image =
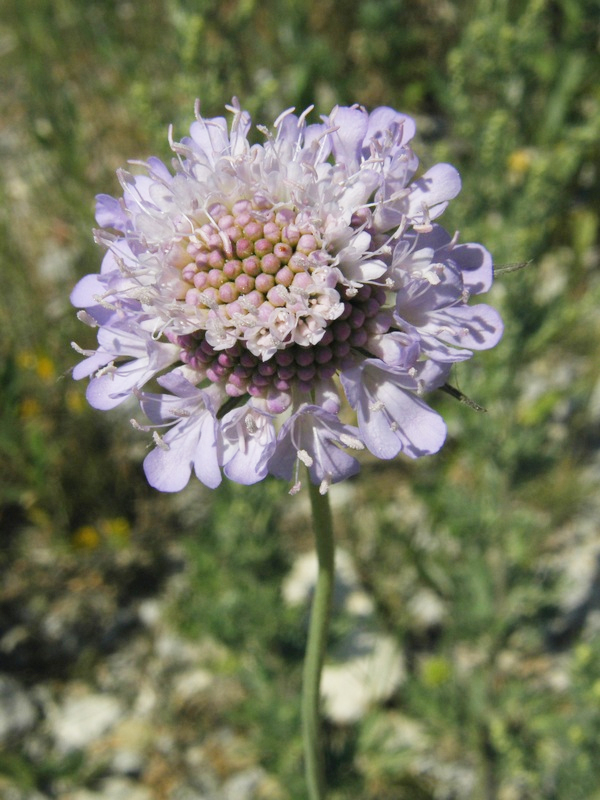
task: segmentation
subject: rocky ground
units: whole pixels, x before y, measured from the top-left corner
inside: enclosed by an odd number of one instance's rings
[[[245,699],[246,688],[231,664],[232,654],[227,646],[207,637],[194,642],[181,637],[168,609],[189,590],[188,573],[182,549],[174,544],[155,551],[133,545],[91,557],[71,549],[61,551],[32,529],[27,532],[27,557],[16,558],[6,573],[0,596],[0,743],[0,797],[7,800],[285,800],[291,796],[281,782],[261,766],[261,755],[251,737],[227,723],[228,715]],[[342,549],[337,556],[336,614],[343,610],[353,622],[338,641],[323,675],[324,708],[333,726],[358,724],[373,706],[381,710],[377,724],[391,754],[412,751],[413,770],[435,777],[447,792],[435,797],[474,798],[475,775],[469,765],[437,756],[421,723],[385,705],[407,678],[407,656],[376,622],[373,599],[361,585],[351,556]],[[563,608],[546,630],[553,650],[537,668],[536,678],[560,693],[569,691],[569,677],[565,665],[565,646],[585,629],[589,638],[600,626],[598,567],[600,552],[592,510],[558,533],[554,557],[543,568],[563,572]],[[309,552],[298,557],[282,586],[283,599],[290,605],[308,602],[316,561]],[[443,626],[445,608],[432,594],[422,591],[412,602],[413,624],[422,628]],[[505,651],[498,660],[507,674],[528,670],[518,652]],[[457,660],[467,672],[477,654],[457,653]]]
[[[7,575],[2,594],[1,610],[4,633],[0,642],[0,736],[4,749],[0,794],[6,800],[101,800],[151,800],[158,797],[176,800],[275,798],[284,796],[276,781],[265,774],[252,745],[226,726],[206,724],[222,715],[244,695],[240,683],[220,669],[228,656],[227,649],[208,639],[194,644],[181,638],[165,619],[164,609],[186,581],[180,554],[176,549],[156,555],[153,564],[136,548],[123,550],[93,569],[68,552],[61,555],[39,543],[29,551],[35,558],[17,562]],[[203,719],[201,736],[196,729],[196,719]]]

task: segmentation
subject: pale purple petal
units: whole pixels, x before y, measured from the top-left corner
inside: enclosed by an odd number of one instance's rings
[[[120,173],[121,180],[124,186],[124,193],[123,197],[127,210],[136,213],[143,207],[154,208],[151,199],[150,191],[152,186],[156,185],[154,181],[147,175],[132,175],[122,170]]]
[[[220,435],[217,421],[210,413],[203,415],[200,432],[199,442],[194,455],[194,471],[199,480],[209,488],[216,488],[221,482],[222,478],[220,468],[221,458]]]
[[[356,409],[359,429],[366,446],[378,458],[389,459],[402,452],[411,457],[416,458],[437,452],[443,444],[446,436],[446,428],[442,418],[417,396],[418,382],[407,373],[397,369],[388,368],[381,362],[369,359],[357,366],[342,373],[342,382],[350,403]]]
[[[333,414],[338,414],[341,406],[341,401],[337,386],[333,379],[322,380],[315,386],[315,404],[321,408]]]
[[[193,394],[179,379],[175,372],[167,377],[175,377],[175,381],[165,381],[187,393],[187,397],[146,395],[142,397],[142,407],[148,412],[148,406],[155,401],[154,415],[158,417],[170,417],[176,421],[164,436],[158,438],[157,446],[145,459],[144,468],[148,481],[153,487],[166,492],[179,491],[187,485],[193,468],[199,480],[210,488],[215,488],[221,481],[220,465],[222,457],[222,449],[219,426],[214,413],[210,393],[197,389],[190,384]]]
[[[151,170],[153,176],[164,182],[168,183],[172,182],[173,178],[168,168],[161,159],[155,157],[151,157],[146,161]]]
[[[79,380],[85,377],[89,377],[93,373],[104,367],[113,360],[112,354],[101,351],[96,351],[94,354],[88,357],[74,367],[72,373],[74,379]]]
[[[414,120],[410,117],[400,113],[389,107],[377,107],[369,116],[367,129],[364,140],[366,146],[373,140],[377,141],[380,147],[387,149],[392,142],[394,148],[400,148],[408,143],[415,136],[416,128]],[[370,154],[365,147],[363,155],[366,159]]]
[[[124,232],[127,227],[128,218],[122,203],[117,199],[105,194],[99,194],[96,198],[96,204],[95,215],[97,223],[102,227],[115,229]]]
[[[396,301],[396,313],[403,319],[407,320],[416,327],[423,326],[433,312],[450,307],[462,302],[463,289],[462,278],[460,274],[446,265],[442,268],[439,264],[437,269],[432,271],[430,279],[418,277],[414,280],[410,280],[398,291]]]
[[[422,354],[432,361],[439,364],[448,364],[460,362],[468,360],[473,357],[473,351],[446,344],[435,337],[421,331],[421,346]]]
[[[356,449],[362,449],[358,431],[355,427],[342,424],[336,416],[316,406],[307,405],[301,407],[283,426],[278,436],[275,451],[269,462],[269,470],[274,476],[297,481],[301,462],[307,465],[311,481],[316,484],[338,482],[358,472],[360,468],[359,462],[338,446],[348,443]]]
[[[482,245],[474,243],[457,244],[457,234],[453,238],[440,225],[434,224],[431,230],[415,235],[415,245],[411,248],[406,240],[399,243],[394,254],[394,259],[404,269],[404,259],[409,263],[411,257],[415,255],[415,249],[424,254],[431,250],[433,261],[450,264],[461,273],[464,285],[472,294],[478,294],[489,290],[493,281],[493,267],[491,255]]]
[[[365,110],[357,107],[336,107],[328,118],[323,121],[337,129],[330,134],[333,152],[337,162],[343,164],[350,170],[356,169],[360,162],[360,157],[364,139],[368,128],[368,115]]]
[[[182,490],[188,484],[191,474],[195,450],[197,443],[190,430],[179,431],[179,436],[166,445],[166,450],[161,447],[156,447],[145,457],[143,465],[144,471],[149,484],[160,491],[167,492],[176,492]]]
[[[242,484],[249,485],[261,480],[268,474],[267,462],[274,450],[276,436],[272,418],[254,409],[245,406],[230,412],[223,417],[221,427],[223,439],[223,459],[224,471],[228,478]]]
[[[190,127],[190,133],[194,142],[199,150],[206,158],[209,163],[214,163],[214,160],[227,152],[229,145],[228,127],[225,118],[220,117],[206,120],[202,118],[193,123]]]
[[[448,256],[462,273],[464,284],[472,294],[479,294],[489,290],[493,282],[493,264],[491,255],[482,245],[473,243],[467,243],[453,247]]]
[[[498,312],[493,308],[485,304],[478,304],[473,306],[458,306],[438,311],[431,314],[429,323],[423,327],[424,331],[436,336],[447,343],[462,347],[478,350],[488,349],[495,346],[502,336],[503,330],[502,320]]]
[[[213,407],[210,394],[200,390],[189,381],[185,377],[181,372],[175,370],[158,378],[158,383],[164,388],[168,389],[172,394],[185,399],[194,400],[201,396],[203,400],[209,407]]]
[[[402,330],[370,337],[368,345],[370,352],[390,366],[396,366],[408,369],[414,366],[420,355],[421,348],[419,335],[415,330],[407,331]]]
[[[100,274],[90,274],[83,277],[76,285],[72,291],[70,297],[70,301],[75,307],[84,308],[98,304],[98,298],[103,296],[107,290],[106,282],[102,280]]]
[[[138,379],[142,381],[144,374],[144,368],[132,362],[135,366],[126,370],[122,368],[118,371],[93,378],[88,385],[86,392],[86,399],[92,407],[101,410],[108,410],[113,409],[132,396],[132,391],[138,384]]]
[[[103,410],[108,410],[117,406],[156,375],[177,361],[180,353],[180,348],[173,344],[155,341],[148,332],[141,327],[142,318],[139,314],[129,319],[115,312],[98,332],[99,347],[95,356],[80,365],[78,377],[92,373],[90,367],[97,362],[99,370],[117,359],[128,358],[124,363],[108,367],[92,379],[87,389],[86,396],[91,406]]]
[[[185,488],[190,478],[193,467],[199,480],[210,488],[215,488],[221,481],[219,466],[219,453],[217,443],[217,422],[209,412],[203,409],[195,416],[183,419],[172,428],[162,439],[161,444],[153,449],[144,460],[144,470],[149,483],[156,489],[166,492],[175,492]]]
[[[424,224],[437,217],[444,211],[450,200],[457,196],[461,188],[460,176],[456,169],[448,164],[437,164],[411,185],[410,190],[409,200],[404,212],[413,223]]]

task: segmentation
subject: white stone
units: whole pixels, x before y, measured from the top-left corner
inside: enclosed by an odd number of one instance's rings
[[[225,800],[252,800],[255,796],[255,792],[265,777],[264,771],[261,768],[257,767],[245,770],[228,779],[222,788],[221,797]]]
[[[350,724],[362,718],[371,705],[388,699],[403,681],[405,674],[403,656],[395,640],[379,632],[375,616],[373,599],[362,589],[351,555],[346,551],[337,548],[335,555],[334,613],[346,612],[356,619],[356,626],[339,642],[333,657],[337,659],[337,664],[326,665],[323,671],[321,687],[325,713],[333,721],[340,724]],[[297,558],[283,586],[283,598],[290,606],[307,602],[315,584],[317,572],[317,558],[313,551]]]
[[[403,657],[395,641],[390,637],[379,634],[367,634],[363,633],[356,636],[356,650],[369,650],[363,655],[349,659],[345,663],[334,665],[326,665],[323,671],[321,688],[325,714],[334,722],[340,724],[351,724],[361,719],[372,705],[389,699],[405,678],[405,670]]]
[[[0,741],[4,741],[12,736],[23,734],[33,727],[37,719],[36,708],[19,682],[11,676],[5,675],[0,675]]]
[[[293,606],[306,601],[310,596],[316,581],[318,567],[316,553],[312,551],[298,556],[289,574],[283,582],[282,591],[285,602]],[[341,595],[345,598],[354,592],[360,590],[359,580],[351,557],[345,550],[337,548],[335,552],[335,595]]]
[[[282,586],[282,592],[285,602],[289,605],[293,606],[298,605],[307,600],[314,585],[316,580],[317,570],[317,560],[315,552],[310,552],[300,556],[296,559],[292,568],[289,574],[284,580]]]
[[[123,710],[121,704],[115,697],[107,695],[89,694],[90,695],[68,697],[64,703],[53,711],[49,724],[58,749],[65,752],[83,748],[106,733],[122,718]]]
[[[420,628],[430,628],[442,623],[446,615],[446,609],[443,602],[438,595],[428,588],[419,588],[412,596],[407,604],[407,610],[411,617],[413,622]]]
[[[151,792],[148,788],[137,785],[127,779],[111,777],[102,782],[101,788],[98,792],[85,789],[80,789],[61,796],[63,800],[152,800],[153,796]]]
[[[150,629],[156,629],[160,623],[162,615],[160,603],[155,599],[151,598],[141,602],[138,608],[138,615],[143,624]]]
[[[173,689],[173,695],[177,702],[182,705],[203,693],[214,683],[214,675],[207,670],[199,668],[187,671],[177,676],[174,682]]]
[[[361,616],[366,617],[371,616],[374,612],[374,603],[367,593],[362,590],[354,590],[348,596],[346,602],[346,610],[354,616]]]

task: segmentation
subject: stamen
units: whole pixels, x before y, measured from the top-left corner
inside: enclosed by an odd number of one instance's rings
[[[117,370],[117,369],[113,361],[111,363],[100,369],[94,374],[96,378],[102,377],[106,375],[114,376]]]
[[[96,354],[96,350],[87,350],[82,348],[75,342],[71,342],[71,347],[78,353],[83,356],[88,357],[94,356]]]
[[[346,446],[352,449],[357,450],[364,450],[365,446],[362,441],[357,438],[344,433],[340,435],[340,441]]]
[[[250,413],[245,416],[244,421],[247,430],[250,435],[254,435],[257,432],[258,428],[256,421]]]
[[[327,474],[320,484],[319,491],[320,495],[326,495],[331,485],[331,481],[332,477],[330,474]]]
[[[135,430],[142,432],[148,432],[152,429],[151,426],[146,425],[142,425],[136,420],[132,418],[131,420],[130,418],[130,423]]]
[[[181,409],[173,408],[170,413],[174,416],[179,417],[186,418],[191,416],[191,412],[189,410],[185,409]]]
[[[278,128],[283,121],[287,116],[295,111],[295,107],[290,107],[283,111],[277,118],[273,124],[274,128]]]
[[[302,449],[297,451],[297,457],[306,467],[310,468],[314,463],[312,457],[304,450]]]
[[[153,439],[157,447],[164,451],[169,451],[170,447],[163,439],[156,430],[153,433]]]
[[[79,320],[89,326],[94,328],[99,326],[99,324],[86,310],[81,310],[76,315]],[[71,346],[74,346],[73,342]]]
[[[314,105],[310,105],[301,113],[298,119],[298,127],[303,126],[309,113],[314,109]]]
[[[93,298],[97,303],[108,310],[117,311],[118,307],[115,303],[110,303],[106,300],[105,300],[103,296],[98,295],[94,295]]]
[[[430,219],[428,206],[423,202],[422,205],[423,219],[423,223],[418,223],[413,225],[413,229],[418,233],[430,233],[433,229]]]

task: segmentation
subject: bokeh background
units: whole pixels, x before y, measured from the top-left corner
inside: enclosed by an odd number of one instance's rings
[[[184,136],[198,96],[204,116],[218,115],[233,95],[264,125],[289,106],[327,114],[334,104],[390,105],[417,118],[417,149],[424,166],[448,160],[462,172],[463,190],[440,221],[467,241],[483,241],[500,266],[528,261],[526,269],[500,273],[490,300],[504,313],[506,333],[500,347],[456,368],[453,383],[488,410],[481,414],[443,395],[430,400],[449,422],[449,438],[443,453],[415,464],[401,458],[386,464],[364,456],[362,474],[332,493],[338,542],[349,565],[345,595],[363,603],[337,604],[329,659],[343,696],[326,723],[326,760],[332,800],[590,800],[600,798],[600,499],[600,248],[600,5],[597,0],[161,0],[4,0],[0,12],[0,525],[0,797],[11,800],[301,800],[304,795],[298,707],[307,604],[285,600],[291,570],[312,547],[306,501],[275,481],[247,488],[226,483],[212,493],[195,481],[180,496],[161,496],[146,486],[140,464],[148,442],[128,424],[133,408],[104,413],[91,410],[69,372],[78,359],[69,342],[93,347],[93,333],[76,321],[67,296],[78,277],[97,270],[102,254],[92,241],[94,195],[120,192],[114,171],[130,158],[169,157],[167,129]],[[344,645],[357,632],[393,647],[382,667],[369,644],[360,665]],[[373,694],[354,705],[362,686],[375,674]]]

